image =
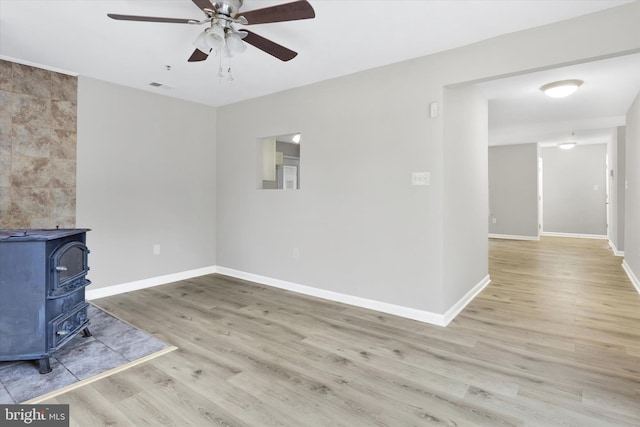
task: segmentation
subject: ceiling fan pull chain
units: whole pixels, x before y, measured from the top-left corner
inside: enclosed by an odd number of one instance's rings
[[[220,54],[219,56],[219,67],[218,74],[219,84],[222,84],[222,80],[224,77],[222,66],[222,59]]]
[[[229,67],[227,71],[228,75],[227,78],[229,86],[231,86],[234,80],[232,73],[230,62],[232,61],[229,58]]]

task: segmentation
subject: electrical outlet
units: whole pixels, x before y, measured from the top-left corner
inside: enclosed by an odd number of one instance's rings
[[[412,172],[411,178],[412,180],[412,185],[417,186],[426,186],[430,185],[430,173],[428,172]]]

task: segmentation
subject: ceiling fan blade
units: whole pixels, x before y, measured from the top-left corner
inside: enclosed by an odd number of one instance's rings
[[[277,22],[297,20],[314,18],[315,14],[314,10],[310,4],[305,0],[288,3],[245,12],[238,13],[239,16],[243,16],[248,22],[248,24],[257,24]]]
[[[265,52],[283,61],[288,61],[296,57],[297,53],[268,39],[265,38],[245,29],[241,30],[247,33],[246,37],[242,40]]]
[[[198,49],[195,49],[192,55],[189,57],[188,62],[197,62],[206,60],[208,58],[208,54],[207,54],[203,52]]]
[[[149,22],[172,23],[182,23],[187,24],[194,23],[199,23],[199,21],[192,19],[170,18],[159,17],[141,16],[129,15],[111,14],[111,13],[106,15],[113,19],[117,20],[138,21]]]
[[[212,5],[209,0],[192,0],[200,9],[204,11],[205,7],[207,9],[213,9]]]

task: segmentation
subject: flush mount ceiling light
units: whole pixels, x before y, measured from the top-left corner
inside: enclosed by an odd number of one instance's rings
[[[572,132],[570,140],[562,143],[558,143],[557,146],[561,149],[567,150],[571,149],[575,147],[577,143],[574,138],[574,132]]]
[[[583,80],[574,79],[572,80],[568,80],[558,81],[550,83],[544,85],[539,89],[543,92],[548,96],[554,98],[561,98],[569,96],[577,91],[579,87],[583,84]]]
[[[558,147],[562,149],[567,150],[571,149],[575,147],[577,143],[574,141],[570,141],[572,142],[566,142],[558,144]]]

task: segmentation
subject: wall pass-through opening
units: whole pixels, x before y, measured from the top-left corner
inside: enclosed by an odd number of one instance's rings
[[[300,133],[289,134],[260,138],[258,142],[257,150],[258,156],[257,175],[258,189],[270,189],[295,190],[300,188],[300,145],[301,137]]]

